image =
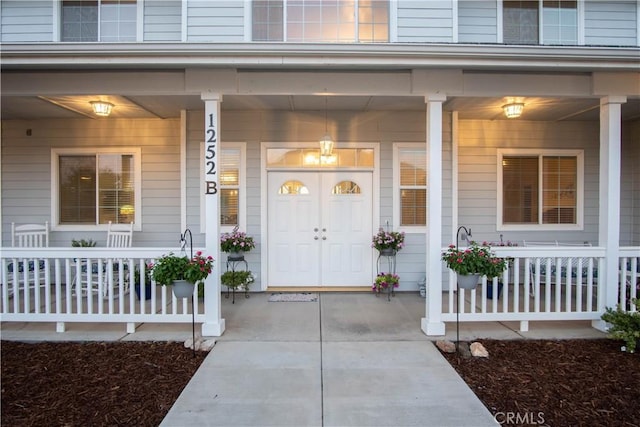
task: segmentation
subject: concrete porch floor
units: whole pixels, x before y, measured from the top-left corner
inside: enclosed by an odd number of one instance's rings
[[[441,339],[456,340],[456,322],[446,322],[446,336],[428,337],[420,330],[420,322],[425,314],[425,299],[420,297],[417,292],[400,292],[388,302],[386,295],[376,296],[369,292],[319,292],[317,319],[314,325],[319,328],[320,319],[324,316],[324,338],[375,340],[385,339],[434,341]],[[179,324],[149,323],[137,324],[136,333],[127,334],[123,323],[66,323],[66,333],[55,333],[55,323],[45,322],[0,322],[0,337],[5,340],[38,341],[149,341],[156,340],[183,341],[193,336],[191,323]],[[228,298],[222,297],[222,316],[226,322],[226,331],[217,341],[244,339],[260,339],[275,340],[309,333],[310,325],[298,323],[299,308],[296,303],[266,304],[272,292],[255,292],[245,299],[242,293],[236,295],[235,304]],[[603,338],[607,335],[591,327],[591,321],[531,321],[527,332],[519,331],[519,322],[459,322],[460,341],[481,338],[508,339],[546,339]],[[195,324],[196,335],[200,330],[200,324]],[[305,312],[310,307],[303,305]]]
[[[427,337],[419,327],[425,311],[425,300],[416,293],[399,293],[388,302],[386,297],[360,292],[320,293],[316,302],[268,302],[271,292],[250,294],[250,299],[238,294],[233,305],[230,299],[222,298],[222,316],[226,322],[226,330],[163,421],[162,426],[210,425],[241,426],[488,426],[498,424],[431,342],[442,337]],[[140,324],[134,334],[126,334],[124,325],[67,324],[67,332],[56,333],[54,324],[22,324],[4,322],[1,329],[2,339],[33,341],[42,340],[54,341],[89,340],[111,341],[186,340],[192,336],[191,324]],[[512,339],[601,338],[606,335],[592,328],[589,322],[531,322],[529,332],[518,332],[518,322],[460,323],[460,340],[480,338]],[[455,323],[448,323],[446,339],[456,340]]]

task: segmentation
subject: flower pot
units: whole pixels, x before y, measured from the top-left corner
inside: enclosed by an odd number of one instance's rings
[[[480,274],[471,274],[467,275],[457,274],[457,282],[459,288],[472,290],[477,286],[479,278],[480,278]]]
[[[194,292],[195,284],[189,282],[185,280],[174,280],[173,283],[173,291],[174,295],[178,298],[184,298],[192,296]]]
[[[145,296],[145,300],[150,300],[151,298],[151,290],[152,286],[149,282],[149,284],[145,284],[144,290]],[[137,283],[134,285],[135,291],[135,292],[139,300],[141,299],[141,285]]]
[[[395,252],[393,248],[386,248],[380,250],[380,255],[383,256],[392,256],[396,253]]]
[[[503,288],[503,284],[502,282],[498,282],[497,290],[497,294],[493,292],[493,283],[487,283],[487,298],[492,299],[500,298],[501,293]]]
[[[244,252],[242,251],[238,251],[236,252],[230,252],[228,255],[227,260],[230,261],[240,261],[244,260]]]

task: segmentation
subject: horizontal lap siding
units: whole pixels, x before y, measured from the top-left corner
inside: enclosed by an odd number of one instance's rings
[[[2,156],[2,167],[3,245],[10,246],[11,232],[11,222],[22,223],[38,223],[51,222],[51,149],[56,148],[83,147],[141,147],[142,160],[142,233],[134,232],[134,246],[164,246],[178,242],[180,221],[179,140],[179,121],[174,119],[161,120],[157,119],[139,120],[118,119],[98,120],[39,120],[35,122],[15,120],[3,121]],[[63,232],[53,231],[50,237],[50,246],[69,246],[72,239],[84,238],[96,240],[101,247],[105,245],[106,233],[102,231],[92,232]],[[32,129],[32,136],[26,136],[27,129]]]
[[[240,42],[244,40],[244,2],[230,0],[228,1],[191,1],[188,3],[187,30],[187,38],[189,42]]]
[[[156,42],[165,41],[181,41],[182,35],[182,5],[180,0],[145,0],[144,5],[144,41],[152,41]]]
[[[637,10],[638,4],[635,0],[601,1],[596,1],[590,0],[585,2],[585,45],[592,45],[625,46],[638,46],[638,17]]]
[[[458,5],[458,19],[459,33],[458,38],[461,43],[497,43],[497,6],[495,1],[477,0],[471,0],[469,1],[460,1]]]
[[[497,241],[502,233],[505,240],[517,241],[528,240],[540,241],[553,240],[570,242],[587,240],[595,244],[598,238],[598,183],[599,131],[597,122],[569,122],[557,123],[514,121],[487,121],[461,120],[459,126],[459,224],[472,228],[474,240]],[[584,231],[555,231],[551,232],[517,231],[497,231],[496,227],[498,191],[497,186],[497,152],[498,148],[584,149],[585,173],[585,184],[584,202],[585,206]]]
[[[640,142],[640,120],[637,120],[632,123],[627,123],[623,129],[622,138],[622,180],[621,197],[622,201],[621,216],[621,236],[620,241],[621,245],[636,246],[640,245]]]
[[[439,0],[427,1],[405,0],[398,0],[397,5],[397,26],[398,42],[453,42],[453,5],[452,0]]]
[[[260,236],[261,228],[261,210],[266,209],[261,203],[260,163],[260,142],[295,142],[315,140],[316,136],[324,133],[325,111],[298,113],[279,111],[223,111],[221,122],[221,144],[228,142],[247,142],[247,233],[255,237]],[[393,200],[392,146],[393,142],[416,142],[425,143],[425,113],[412,111],[402,112],[391,111],[358,113],[350,111],[328,111],[327,116],[328,128],[338,143],[355,142],[380,142],[380,183],[380,201],[380,223],[384,225],[387,219],[391,225],[393,218]],[[406,240],[407,245],[397,256],[397,270],[401,277],[400,290],[417,290],[417,281],[425,275],[425,233],[408,234]],[[201,112],[190,112],[189,117],[189,144],[196,144],[202,133],[203,119]],[[443,160],[445,172],[445,215],[451,215],[450,181],[450,164]],[[443,127],[445,143],[445,157],[450,163],[450,115],[444,114]],[[251,252],[250,267],[252,271],[259,271],[260,248]],[[189,201],[189,211],[193,210],[194,199]]]
[[[0,42],[6,43],[21,42],[51,42],[53,39],[53,3],[51,0],[47,1],[1,0],[0,5]]]

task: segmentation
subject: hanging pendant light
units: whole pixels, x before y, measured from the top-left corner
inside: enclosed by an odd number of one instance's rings
[[[99,116],[106,117],[110,115],[111,111],[114,106],[114,104],[108,102],[102,101],[91,101],[90,103],[92,106],[94,113]]]
[[[325,97],[325,134],[319,142],[320,146],[320,156],[325,157],[331,156],[334,144],[334,142],[331,137],[327,130],[327,97]]]
[[[504,113],[507,118],[516,118],[520,117],[523,111],[524,107],[524,103],[516,102],[511,102],[513,103],[509,103],[502,106]]]

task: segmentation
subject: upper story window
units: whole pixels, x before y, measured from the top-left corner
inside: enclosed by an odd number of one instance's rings
[[[136,23],[137,7],[136,0],[95,0],[91,1],[77,0],[64,0],[62,4],[62,27],[61,42],[113,42],[136,41]]]
[[[252,32],[254,41],[320,42],[389,42],[389,0],[254,0],[252,9],[253,17],[253,28]]]
[[[106,224],[110,221],[114,223],[140,222],[140,180],[140,149],[121,149],[98,150],[84,149],[54,150],[52,160],[56,164],[52,167],[54,188],[53,204],[55,224],[61,226]]]
[[[394,204],[395,214],[394,222],[404,228],[410,227],[415,231],[419,231],[416,227],[426,227],[427,191],[427,184],[426,151],[424,144],[395,144],[394,149]]]
[[[583,215],[583,200],[582,196],[583,178],[583,155],[581,151],[569,150],[547,150],[540,152],[525,150],[500,150],[498,157],[499,164],[498,191],[499,198],[498,225],[499,229],[574,229],[581,226]]]
[[[576,45],[578,40],[578,2],[574,0],[557,0],[553,1],[543,0],[524,1],[520,0],[503,0],[503,42],[511,44],[551,44]]]

